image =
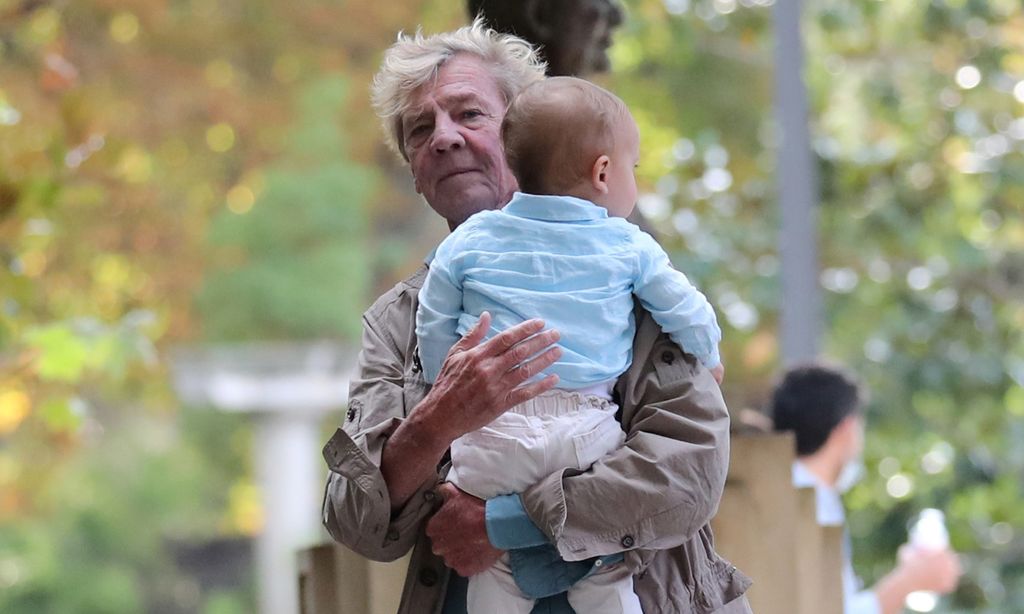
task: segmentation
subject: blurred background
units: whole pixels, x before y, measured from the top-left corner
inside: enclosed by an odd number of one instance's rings
[[[275,495],[260,490],[269,412],[208,391],[189,395],[187,379],[266,354],[290,357],[275,370],[341,372],[358,340],[361,313],[375,297],[415,269],[447,229],[414,193],[408,173],[385,148],[368,101],[368,81],[398,30],[442,31],[466,23],[464,3],[436,0],[388,2],[297,0],[0,0],[0,612],[145,612],[235,614],[257,608],[257,546]],[[868,475],[847,497],[857,572],[869,583],[889,569],[910,521],[923,506],[946,510],[953,548],[963,553],[966,576],[937,612],[1024,613],[1024,107],[1024,10],[1017,0],[806,0],[803,21],[813,149],[820,179],[820,277],[826,317],[822,353],[858,371],[871,390],[866,457]],[[725,396],[733,411],[761,408],[781,363],[777,331],[780,297],[775,170],[779,140],[772,114],[772,0],[626,0],[626,18],[611,49],[612,72],[595,79],[625,98],[641,126],[641,207],[681,270],[709,295],[724,325]],[[328,377],[315,382],[341,400],[306,413],[318,447],[344,416],[344,387]],[[315,540],[321,491],[306,497]],[[314,447],[305,460],[321,479],[327,472]]]

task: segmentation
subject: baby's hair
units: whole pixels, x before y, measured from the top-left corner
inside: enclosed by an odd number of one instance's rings
[[[516,177],[521,191],[534,194],[562,194],[588,177],[594,162],[600,155],[610,153],[616,146],[615,140],[620,123],[632,117],[621,99],[604,89],[587,81],[572,77],[550,77],[530,85],[514,98],[503,121],[502,136],[509,165]]]

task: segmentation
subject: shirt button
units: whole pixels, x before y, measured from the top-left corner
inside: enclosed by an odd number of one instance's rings
[[[418,581],[423,585],[427,587],[431,587],[437,584],[438,580],[438,575],[435,570],[429,568],[420,570],[418,576]]]
[[[594,564],[594,567],[599,567],[603,566],[603,562],[601,559],[597,559]]]
[[[621,541],[621,545],[626,548],[631,548],[634,546],[635,542],[634,538],[630,535],[625,535]]]
[[[673,364],[675,360],[675,356],[672,351],[666,350],[661,355],[661,359],[664,363],[669,364]]]

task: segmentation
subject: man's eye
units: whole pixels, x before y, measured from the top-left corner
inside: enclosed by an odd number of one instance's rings
[[[462,112],[463,118],[468,119],[473,119],[484,115],[483,112],[477,109],[469,109]]]

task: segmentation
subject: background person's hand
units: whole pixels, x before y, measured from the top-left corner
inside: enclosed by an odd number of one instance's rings
[[[432,543],[432,551],[443,559],[446,565],[465,578],[490,568],[504,552],[491,546],[487,535],[485,515],[485,501],[464,492],[449,483],[442,483],[436,491],[443,497],[443,504],[426,525],[426,532]]]
[[[913,591],[932,591],[942,594],[950,593],[955,589],[962,574],[962,570],[956,553],[948,549],[938,550],[924,549],[905,544],[899,550],[897,572],[904,576],[907,586]]]
[[[491,315],[485,311],[474,327],[451,349],[429,394],[433,403],[443,413],[437,419],[443,422],[450,435],[449,443],[457,437],[486,425],[510,408],[553,388],[559,380],[555,374],[524,385],[530,379],[554,363],[561,355],[561,349],[554,345],[560,337],[557,330],[543,330],[544,322],[538,319],[529,320],[512,327],[485,342],[481,343],[490,327]]]

